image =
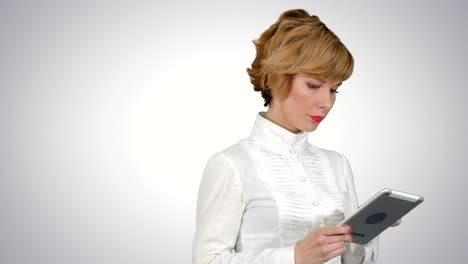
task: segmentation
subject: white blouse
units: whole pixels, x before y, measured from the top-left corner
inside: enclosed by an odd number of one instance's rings
[[[351,168],[346,158],[341,154],[334,151],[319,148],[308,143],[308,132],[302,131],[295,134],[263,117],[262,112],[257,114],[254,126],[249,137],[215,154],[207,161],[199,189],[196,217],[196,229],[193,245],[193,264],[217,263],[224,264],[240,263],[245,264],[255,263],[270,264],[294,264],[294,245],[316,228],[324,226],[329,221],[336,222],[352,214],[358,207]],[[357,244],[347,244],[346,253],[331,260],[326,263],[375,263],[378,252],[378,237],[365,246]]]

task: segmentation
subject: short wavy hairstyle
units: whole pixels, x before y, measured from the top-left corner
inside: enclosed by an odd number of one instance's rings
[[[269,106],[273,96],[281,100],[287,97],[289,93],[292,74],[300,73],[308,74],[324,81],[343,82],[351,76],[354,65],[354,60],[350,52],[335,34],[316,16],[312,16],[303,9],[293,9],[283,13],[275,23],[262,33],[259,39],[253,41],[256,48],[256,57],[247,72],[255,91],[260,91],[265,102],[263,106]]]

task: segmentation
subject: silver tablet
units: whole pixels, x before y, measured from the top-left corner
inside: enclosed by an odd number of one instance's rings
[[[424,198],[420,196],[389,189],[383,189],[365,203],[350,217],[342,221],[339,225],[346,225],[352,227],[352,235],[355,239],[354,243],[362,244],[366,244],[393,224],[418,205],[423,202]]]

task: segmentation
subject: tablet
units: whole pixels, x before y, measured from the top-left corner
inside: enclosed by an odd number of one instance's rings
[[[404,216],[418,205],[423,202],[424,198],[420,196],[389,189],[383,189],[365,203],[350,217],[342,221],[339,225],[344,225],[349,226],[353,229],[351,234],[355,240],[354,243],[365,245],[366,244]]]

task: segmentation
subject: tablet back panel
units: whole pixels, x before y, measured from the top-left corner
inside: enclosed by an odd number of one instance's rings
[[[411,201],[390,196],[392,191],[395,190],[384,189],[359,208],[355,214],[340,224],[343,225],[349,225],[353,230],[352,235],[355,239],[355,243],[362,244],[366,244],[381,233],[387,228],[393,224],[423,201],[422,197],[416,201]]]

